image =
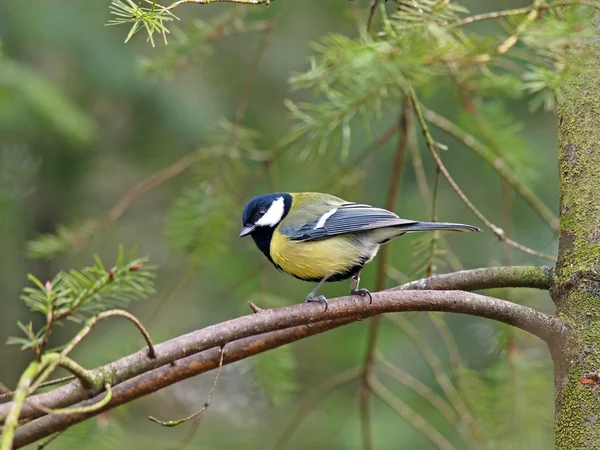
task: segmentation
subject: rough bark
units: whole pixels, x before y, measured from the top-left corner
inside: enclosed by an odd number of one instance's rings
[[[600,368],[600,248],[600,84],[596,81],[590,84],[574,83],[566,101],[558,107],[558,121],[560,200],[560,231],[558,260],[555,271],[555,283],[550,292],[556,303],[557,312],[572,329],[567,338],[552,348],[555,365],[556,403],[555,449],[566,450],[600,448],[600,385],[596,375]],[[600,69],[600,45],[596,43],[588,47],[581,59],[592,65],[597,74]],[[596,54],[590,58],[590,50]]]

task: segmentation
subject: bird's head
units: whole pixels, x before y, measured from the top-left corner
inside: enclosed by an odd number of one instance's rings
[[[288,193],[273,193],[255,197],[247,203],[244,209],[242,217],[243,229],[239,236],[241,237],[255,233],[265,229],[274,229],[285,217],[291,208],[292,200],[292,196]]]

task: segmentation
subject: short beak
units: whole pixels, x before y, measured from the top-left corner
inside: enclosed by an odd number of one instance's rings
[[[239,237],[243,237],[248,235],[254,231],[256,227],[255,225],[248,225],[250,226],[245,226],[239,235]]]

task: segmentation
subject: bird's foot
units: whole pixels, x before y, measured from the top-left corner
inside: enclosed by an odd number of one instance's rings
[[[307,303],[314,302],[318,302],[325,305],[324,313],[325,312],[326,312],[328,308],[328,304],[327,300],[325,296],[321,295],[315,297],[314,294],[311,293],[306,297],[305,302]]]
[[[372,304],[372,300],[373,301],[371,293],[366,289],[364,288],[360,288],[362,289],[351,289],[350,293],[351,297],[353,295],[358,295],[364,297],[368,296],[369,298],[369,304]]]

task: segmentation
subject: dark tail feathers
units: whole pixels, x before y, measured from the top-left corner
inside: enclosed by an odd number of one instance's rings
[[[475,231],[479,232],[483,231],[479,228],[474,226],[463,224],[454,223],[436,222],[418,222],[402,225],[399,228],[406,232],[423,231],[447,230],[454,231]]]

